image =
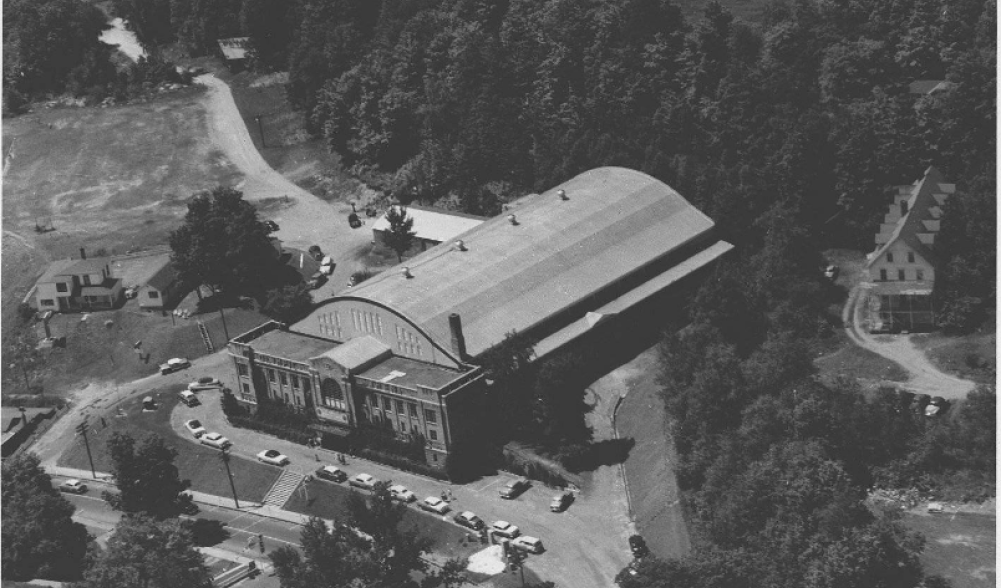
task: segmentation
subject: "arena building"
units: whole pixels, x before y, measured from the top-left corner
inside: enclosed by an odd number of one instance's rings
[[[318,431],[342,435],[359,426],[391,430],[399,439],[424,439],[428,464],[441,467],[448,452],[455,423],[450,414],[465,414],[462,403],[475,404],[486,384],[476,359],[513,332],[533,340],[537,360],[595,333],[608,333],[626,316],[646,313],[665,293],[687,287],[733,247],[714,235],[714,223],[667,185],[641,172],[608,166],[588,171],[546,192],[519,200],[513,208],[324,302],[302,321],[290,326],[269,323],[233,339],[229,346],[240,380],[239,401],[251,408],[266,397],[314,411],[319,418]]]

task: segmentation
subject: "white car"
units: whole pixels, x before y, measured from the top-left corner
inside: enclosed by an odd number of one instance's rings
[[[78,479],[68,479],[59,486],[59,491],[76,494],[82,494],[87,492],[87,485],[83,483]]]
[[[189,383],[188,390],[194,392],[216,388],[222,386],[221,382],[217,378],[209,377],[203,377],[194,382]]]
[[[492,523],[490,530],[497,535],[511,539],[518,537],[520,534],[520,529],[507,521],[499,520]]]
[[[291,462],[288,457],[276,450],[270,449],[262,451],[257,454],[257,459],[262,462],[278,466],[283,466]]]
[[[431,512],[444,515],[451,510],[449,504],[440,498],[433,496],[429,496],[419,503],[419,508]]]
[[[205,434],[207,431],[197,419],[193,419],[185,422],[185,426],[194,437],[198,438]]]
[[[217,449],[225,449],[232,446],[232,443],[226,438],[220,434],[215,432],[211,432],[205,434],[200,437],[200,443]]]
[[[191,367],[190,361],[186,358],[172,358],[160,365],[160,372],[164,375]]]
[[[351,486],[373,491],[375,484],[379,481],[371,475],[360,473],[349,479],[349,485]]]
[[[510,544],[514,547],[530,553],[537,554],[542,553],[545,549],[540,539],[529,536],[520,536],[513,539]]]
[[[392,485],[389,489],[392,498],[401,502],[407,503],[416,501],[416,497],[414,493],[401,485]]]

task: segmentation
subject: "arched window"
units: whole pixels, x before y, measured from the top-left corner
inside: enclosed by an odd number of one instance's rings
[[[344,392],[339,383],[334,378],[324,378],[321,384],[321,388],[322,404],[327,407],[339,410],[346,410],[346,404],[344,400]]]

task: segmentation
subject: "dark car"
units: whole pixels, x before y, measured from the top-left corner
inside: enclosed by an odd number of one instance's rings
[[[464,511],[454,516],[454,521],[458,524],[473,530],[479,530],[483,528],[485,524],[482,519],[473,513],[468,511]]]
[[[926,394],[919,394],[915,396],[914,403],[912,407],[917,413],[923,414],[926,407],[930,404],[931,400],[930,396]]]
[[[315,272],[310,278],[307,282],[308,287],[312,289],[316,289],[320,287],[328,281],[328,277],[324,273],[320,272]]]
[[[527,490],[530,485],[529,480],[522,478],[510,481],[501,488],[499,492],[501,498],[508,499],[513,499]]]
[[[279,225],[271,220],[262,221],[262,225],[270,232],[274,232],[279,230]]]
[[[342,470],[334,466],[327,465],[320,468],[315,472],[317,477],[339,483],[344,482],[347,478],[347,474]]]
[[[628,541],[632,553],[635,558],[641,558],[649,554],[649,550],[645,541],[640,535],[634,534],[629,537]]]

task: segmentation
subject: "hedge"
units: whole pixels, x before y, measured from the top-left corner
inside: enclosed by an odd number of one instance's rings
[[[402,470],[430,477],[444,481],[448,481],[448,476],[444,471],[436,469],[430,466],[409,459],[404,457],[371,449],[363,448],[354,452],[357,456]]]
[[[259,421],[253,418],[233,415],[228,418],[229,421],[233,426],[255,430],[267,433],[282,439],[305,445],[315,436],[311,433],[284,427]]]

